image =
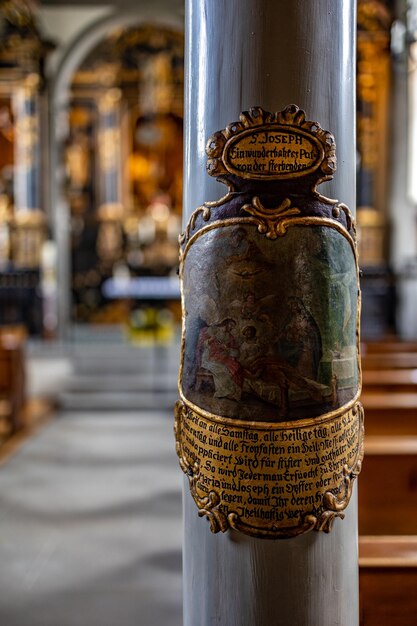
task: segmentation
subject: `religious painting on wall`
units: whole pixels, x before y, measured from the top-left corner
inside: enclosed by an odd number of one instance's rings
[[[13,191],[14,151],[15,151],[14,140],[15,136],[14,125],[14,121],[11,98],[4,95],[0,97],[0,267],[5,267],[9,264],[11,252],[10,229],[10,224],[13,213],[14,196]]]
[[[11,97],[3,96],[0,99],[0,197],[6,197],[9,204],[13,204],[13,178],[14,156],[14,137],[15,133],[14,126],[14,120]]]

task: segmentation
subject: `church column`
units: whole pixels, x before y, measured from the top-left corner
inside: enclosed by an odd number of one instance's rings
[[[240,113],[258,105],[271,112],[281,111],[291,103],[306,111],[308,120],[316,120],[335,136],[340,171],[319,189],[323,193],[355,208],[355,2],[284,0],[230,0],[226,2],[207,0],[188,0],[186,4],[186,76],[184,206],[184,225],[196,208],[225,195],[224,187],[206,173],[206,144],[209,137],[238,118]],[[198,516],[196,505],[191,496],[189,482],[197,477],[192,467],[183,467],[189,474],[184,480],[184,626],[354,626],[358,624],[358,585],[357,506],[355,489],[343,521],[336,519],[330,534],[313,531],[290,538],[266,540],[231,529],[213,534],[206,520]],[[231,241],[238,251],[244,247],[244,232]],[[210,220],[210,210],[197,216],[196,229],[205,219]],[[218,332],[231,333],[233,329],[226,320]],[[189,435],[192,440],[199,427],[198,423]],[[184,369],[184,376],[192,375]]]
[[[39,114],[39,76],[35,74],[30,74],[22,80],[22,85],[16,89],[14,100],[14,110],[16,121],[16,146],[15,150],[16,158],[16,170],[14,195],[16,212],[39,209],[40,200],[39,185],[40,180],[39,171],[40,149]]]
[[[34,73],[30,73],[22,79],[14,94],[13,109],[15,120],[15,163],[14,190],[14,225],[13,258],[17,266],[28,268],[38,268],[40,261],[41,248],[44,238],[45,216],[41,208],[40,182],[41,178],[40,167],[41,150],[40,143],[40,121],[39,98],[40,76]]]
[[[120,117],[121,91],[117,88],[110,88],[100,98],[98,103],[99,115],[98,147],[99,163],[99,201],[98,218],[100,222],[97,243],[97,251],[101,259],[105,264],[109,263],[110,265],[122,255],[122,231],[121,220],[123,216],[123,206],[121,200],[122,194],[121,121]]]
[[[100,179],[99,183],[100,207],[120,207],[121,187],[121,149],[120,116],[121,92],[119,88],[112,88],[107,91],[101,97],[98,104],[99,112],[99,137],[98,141],[99,151]]]

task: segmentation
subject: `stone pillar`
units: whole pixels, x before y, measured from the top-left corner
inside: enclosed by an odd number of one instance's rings
[[[100,178],[99,182],[100,204],[100,209],[113,210],[120,207],[121,189],[121,143],[120,120],[121,91],[117,88],[110,88],[99,100],[98,106],[99,112],[99,136],[98,140],[99,156]]]
[[[29,74],[17,89],[14,98],[14,109],[16,134],[15,147],[15,161],[14,198],[15,212],[40,209],[40,199],[40,137],[39,86],[40,77],[36,74]]]
[[[205,202],[216,200],[225,194],[224,187],[206,174],[206,141],[213,134],[238,118],[240,112],[258,105],[269,111],[278,111],[293,103],[305,110],[310,120],[316,120],[335,135],[339,170],[333,180],[319,188],[322,192],[355,208],[355,5],[353,1],[316,0],[312,3],[301,0],[188,0],[186,12],[186,75],[184,205],[185,224],[194,210]],[[358,624],[358,569],[356,496],[354,492],[343,521],[336,520],[331,534],[313,531],[295,538],[265,541],[229,530],[225,533],[212,534],[206,520],[199,518],[185,478],[184,501],[184,626],[354,626]]]
[[[15,93],[13,103],[13,110],[15,118],[15,165],[14,188],[14,230],[12,240],[13,260],[16,266],[27,268],[38,268],[40,261],[41,249],[45,236],[45,215],[40,206],[41,202],[40,187],[41,175],[40,170],[41,150],[39,98],[40,78],[39,74],[31,73],[24,78]]]
[[[102,261],[111,265],[115,261],[122,255],[122,245],[123,247],[121,221],[123,217],[122,190],[121,125],[120,115],[121,91],[117,88],[111,88],[100,97],[98,105],[99,117],[98,149],[99,165],[99,199],[98,218],[100,222],[97,243],[97,251]]]

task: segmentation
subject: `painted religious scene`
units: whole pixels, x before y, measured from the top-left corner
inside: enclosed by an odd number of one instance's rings
[[[349,240],[334,228],[325,226],[297,225],[289,227],[285,235],[271,241],[260,234],[255,225],[242,223],[208,229],[193,242],[185,256],[183,266],[184,328],[181,387],[184,398],[198,407],[218,416],[245,420],[279,422],[318,416],[343,406],[356,396],[359,383],[356,328],[357,324],[358,286],[354,254]]]

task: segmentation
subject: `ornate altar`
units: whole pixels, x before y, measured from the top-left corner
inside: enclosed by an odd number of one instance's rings
[[[111,33],[89,53],[73,77],[68,115],[68,134],[63,146],[66,174],[65,191],[70,206],[72,233],[72,321],[99,323],[126,322],[129,317],[130,306],[109,300],[103,287],[105,281],[121,273],[126,276],[169,276],[177,267],[177,240],[180,228],[182,193],[183,35],[171,29],[149,25],[142,25]]]
[[[389,122],[389,105],[391,74],[390,33],[392,17],[385,4],[379,0],[359,0],[358,6],[357,81],[357,138],[358,160],[357,187],[357,215],[359,258],[363,274],[362,286],[363,294],[362,329],[364,337],[379,337],[392,328],[394,304],[393,295],[393,281],[388,262],[388,251],[389,243],[387,235],[388,225],[387,214]]]

